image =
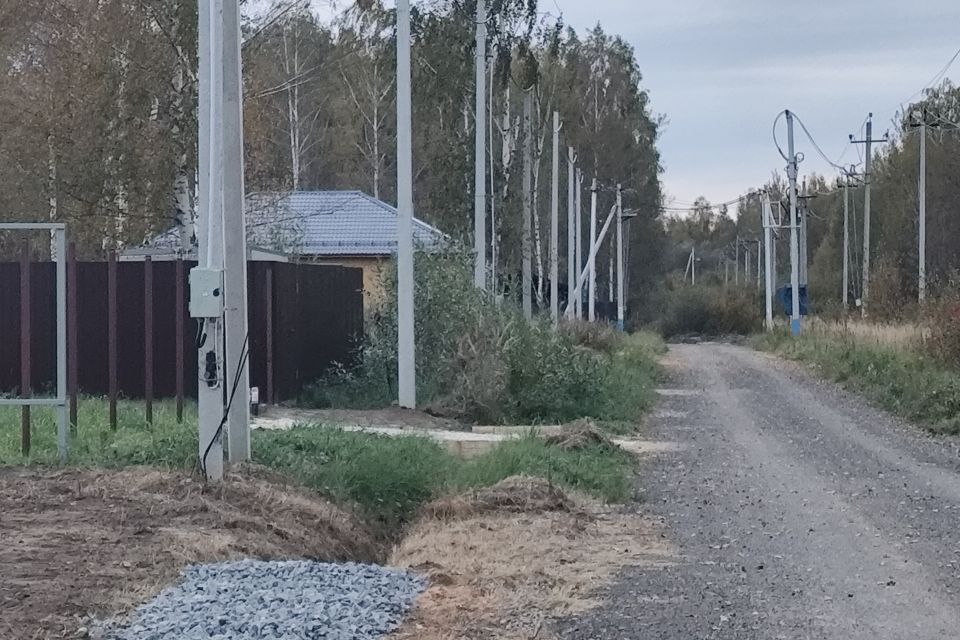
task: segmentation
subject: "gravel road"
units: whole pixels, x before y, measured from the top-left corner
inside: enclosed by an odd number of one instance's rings
[[[605,596],[605,605],[584,617],[561,622],[561,639],[751,639],[912,640],[960,638],[960,463],[956,440],[936,440],[789,363],[733,345],[703,344],[672,347],[671,379],[651,426],[653,436],[681,443],[682,451],[659,455],[642,475],[641,510],[661,520],[665,534],[680,551],[676,564],[666,569],[631,569]]]

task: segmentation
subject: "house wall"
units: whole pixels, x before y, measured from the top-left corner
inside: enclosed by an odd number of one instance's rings
[[[363,292],[364,314],[369,317],[386,299],[387,295],[384,277],[388,266],[389,256],[366,256],[358,257],[344,256],[342,257],[317,257],[310,259],[312,263],[323,265],[340,266],[363,269]]]

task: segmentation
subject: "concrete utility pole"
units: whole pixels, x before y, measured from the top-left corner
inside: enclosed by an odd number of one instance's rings
[[[597,273],[596,264],[596,256],[595,252],[591,251],[588,267],[589,272],[588,299],[588,320],[593,323],[596,318],[595,312],[596,294],[596,277]],[[591,247],[596,242],[597,224],[598,189],[596,177],[594,178],[591,187],[591,207],[590,230],[590,241]]]
[[[851,133],[850,138],[852,144],[865,144],[865,167],[864,180],[865,184],[863,244],[863,262],[862,285],[861,314],[864,319],[868,314],[870,263],[870,239],[872,166],[872,143],[879,141],[872,138],[872,113],[869,113],[866,125],[866,140],[855,140]],[[886,141],[889,136],[885,136],[882,140]]]
[[[575,185],[576,175],[575,165],[576,159],[573,147],[568,147],[568,203],[567,226],[567,298],[568,306],[571,302],[571,297],[575,288],[578,269],[576,265],[576,217],[575,213],[576,199],[576,189]]]
[[[496,214],[496,196],[497,192],[495,187],[494,132],[494,110],[493,106],[494,82],[494,76],[496,64],[496,55],[494,55],[489,67],[488,116],[489,173],[490,221],[490,244],[491,248],[490,281],[490,290],[495,297],[498,293],[498,230]]]
[[[608,288],[608,302],[612,304],[615,302],[615,264],[614,247],[611,245],[609,252]]]
[[[799,232],[800,254],[800,283],[803,288],[809,285],[808,275],[808,266],[809,262],[808,249],[808,200],[806,179],[802,184],[802,194],[799,200],[799,205],[800,227]]]
[[[772,331],[774,327],[773,312],[773,293],[775,281],[772,245],[773,245],[773,219],[769,196],[765,191],[762,196],[762,222],[764,242],[765,270],[765,295],[766,327],[768,331]]]
[[[582,203],[583,177],[582,171],[578,168],[576,171],[575,236],[576,267],[575,272],[579,275],[583,268],[582,249]],[[582,296],[578,294],[575,300],[575,314],[578,319],[582,319],[583,315],[582,302]]]
[[[734,282],[735,286],[739,286],[739,274],[740,256],[739,252],[740,246],[740,239],[738,234],[735,241],[735,254],[734,267],[735,265]]]
[[[758,238],[757,243],[757,289],[760,290],[762,289],[762,262],[761,257],[763,256],[762,247],[762,240]]]
[[[617,235],[616,237],[617,247],[617,322],[619,331],[623,331],[625,327],[625,311],[624,250],[623,229],[624,221],[622,195],[623,193],[622,185],[617,184]]]
[[[553,111],[553,148],[551,206],[551,224],[550,231],[551,237],[550,272],[551,317],[555,327],[559,322],[559,195],[560,150],[559,146],[560,118],[559,112]]]
[[[410,410],[416,408],[416,392],[414,278],[413,224],[414,211],[412,159],[411,50],[410,17],[410,0],[397,0],[397,111],[398,223],[398,370],[399,406]],[[480,255],[485,252],[481,245]]]
[[[238,0],[225,0],[223,17],[224,33],[224,58],[223,79],[224,101],[223,121],[224,135],[223,139],[224,291],[226,347],[224,361],[228,405],[227,424],[229,462],[234,463],[250,460],[250,401],[249,350],[247,294],[247,259],[245,213],[245,192],[243,146],[243,111],[240,13]]]
[[[797,203],[797,188],[798,166],[794,138],[794,116],[788,109],[785,113],[788,127],[788,164],[787,169],[790,193],[790,235],[792,300],[791,331],[794,336],[799,336],[801,332],[800,299],[799,242],[798,236]]]
[[[849,307],[849,247],[849,197],[850,175],[844,176],[843,189],[843,204],[844,208],[843,213],[843,238],[842,303],[845,314]]]
[[[524,139],[522,181],[522,200],[523,212],[521,245],[522,263],[522,308],[526,319],[532,319],[532,177],[531,173],[532,169],[533,142],[532,125],[533,97],[531,91],[527,91],[524,95],[524,102],[523,127]]]
[[[199,458],[201,469],[207,482],[220,482],[223,477],[223,454],[224,396],[222,359],[220,355],[222,331],[223,245],[223,178],[222,134],[223,85],[223,0],[200,0],[198,7],[199,143],[199,185],[198,268],[191,272],[191,315],[201,323],[201,338],[198,342],[198,367],[200,376],[198,391]],[[210,306],[200,309],[196,302],[202,298],[212,301]],[[202,273],[208,274],[208,282],[201,284]]]
[[[919,199],[918,269],[918,300],[921,305],[925,302],[926,293],[926,164],[927,113],[925,107],[921,114],[921,120],[918,126],[920,134],[920,148],[919,152],[920,158],[918,193]]]
[[[750,251],[745,245],[744,250],[744,286],[747,287],[748,285],[749,279],[751,260]]]
[[[691,284],[695,286],[696,284],[696,259],[695,246],[691,250]]]
[[[476,138],[475,147],[475,207],[474,244],[475,258],[474,281],[475,286],[480,289],[486,289],[486,172],[486,41],[487,33],[486,0],[477,0],[476,19],[476,82],[475,127]]]
[[[604,224],[595,240],[591,245],[587,260],[587,267],[583,269],[578,278],[575,290],[575,297],[580,296],[583,288],[587,283],[590,272],[590,265],[595,263],[598,252],[604,241],[609,230],[611,224],[617,212],[617,206],[612,206]],[[573,305],[568,304],[564,314],[568,317],[572,317],[574,310]]]

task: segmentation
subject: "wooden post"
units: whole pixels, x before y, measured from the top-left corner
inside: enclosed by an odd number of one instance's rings
[[[20,340],[21,362],[21,382],[20,395],[25,398],[32,395],[31,346],[31,293],[30,270],[30,252],[29,241],[25,239],[22,244],[20,266]],[[21,411],[21,450],[24,456],[29,455],[31,447],[31,419],[29,406],[22,406]]]
[[[274,352],[273,329],[273,268],[272,264],[268,264],[266,270],[265,292],[266,322],[266,404],[270,405],[274,404]]]
[[[176,281],[175,290],[176,301],[175,306],[175,342],[176,356],[175,361],[176,413],[177,423],[183,423],[184,391],[184,309],[185,305],[184,296],[184,264],[181,256],[176,262],[175,277]]]
[[[115,252],[111,252],[108,257],[108,349],[109,404],[109,413],[110,425],[113,430],[117,430],[118,366],[117,319],[117,257]]]
[[[67,287],[68,305],[67,310],[68,352],[68,380],[69,406],[69,420],[72,435],[77,434],[78,394],[79,349],[78,338],[78,270],[76,256],[76,245],[74,241],[68,245],[67,254],[67,264],[68,274]]]
[[[150,256],[145,256],[144,267],[144,344],[145,408],[146,422],[152,426],[153,420],[153,359],[154,355],[153,348],[153,264]]]

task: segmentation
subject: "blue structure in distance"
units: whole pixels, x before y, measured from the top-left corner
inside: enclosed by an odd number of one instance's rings
[[[784,313],[789,318],[792,314],[792,306],[793,302],[792,291],[792,286],[787,284],[777,290],[776,295],[778,301],[782,304]],[[803,318],[808,315],[808,289],[806,285],[799,286],[800,296],[800,314]]]

